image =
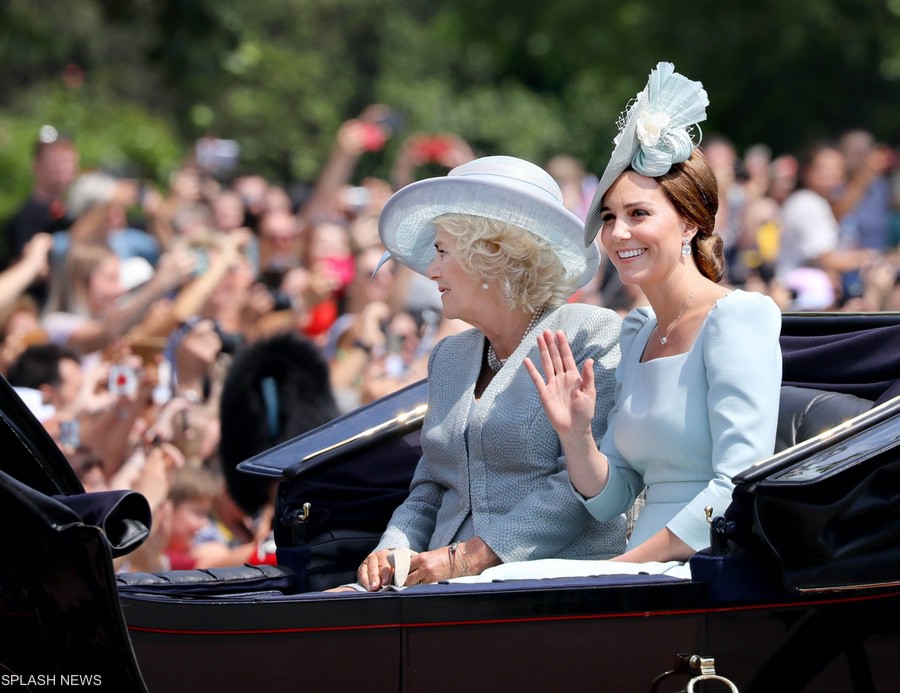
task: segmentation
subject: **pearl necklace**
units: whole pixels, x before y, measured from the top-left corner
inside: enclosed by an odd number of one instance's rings
[[[488,341],[487,356],[487,364],[491,371],[496,374],[503,366],[507,362],[507,358],[501,359],[497,357],[492,344]],[[544,313],[543,307],[533,315],[523,334],[522,340],[530,332]]]
[[[692,291],[680,312],[676,318],[671,324],[667,332],[664,336],[661,335],[658,321],[656,327],[661,345],[667,345],[668,339],[676,325],[685,312],[693,297],[694,292]]]

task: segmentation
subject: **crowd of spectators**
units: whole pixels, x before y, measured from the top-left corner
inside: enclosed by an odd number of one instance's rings
[[[477,156],[459,136],[407,135],[399,145],[389,179],[354,180],[358,160],[393,136],[384,107],[374,106],[341,125],[331,155],[311,189],[302,193],[253,173],[230,168],[192,151],[163,188],[81,167],[77,142],[49,126],[41,129],[32,158],[33,190],[16,213],[2,223],[6,258],[0,276],[0,370],[58,444],[88,491],[128,487],[145,493],[155,514],[152,538],[118,567],[124,571],[274,562],[271,526],[274,490],[233,472],[238,462],[425,376],[428,354],[435,341],[467,325],[443,318],[439,295],[433,283],[390,261],[373,276],[383,253],[377,231],[378,212],[394,190],[435,170],[445,171]],[[900,173],[892,151],[864,130],[852,130],[800,152],[776,156],[762,143],[740,152],[724,135],[707,135],[702,145],[720,183],[719,233],[725,239],[729,284],[769,294],[784,311],[900,311]],[[597,180],[575,157],[559,155],[543,164],[559,183],[567,206],[583,219]],[[611,307],[623,315],[644,301],[602,264],[595,280],[571,299]]]

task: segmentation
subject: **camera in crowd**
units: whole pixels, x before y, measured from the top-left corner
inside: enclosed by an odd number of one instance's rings
[[[405,119],[401,113],[393,110],[386,110],[384,113],[371,120],[363,121],[363,147],[365,151],[373,152],[381,150],[389,139],[400,131],[405,124]]]
[[[358,213],[366,208],[369,204],[371,200],[371,195],[369,189],[364,186],[349,186],[343,190],[342,199],[344,205],[355,213]]]
[[[452,150],[453,144],[451,140],[447,137],[439,135],[433,136],[424,136],[416,139],[412,146],[417,158],[423,163],[440,163]]]
[[[132,397],[136,395],[138,387],[138,374],[136,369],[131,366],[123,364],[115,364],[110,367],[108,382],[108,390],[115,395],[121,395]]]
[[[195,158],[198,166],[207,173],[214,175],[221,175],[228,174],[234,171],[238,163],[240,154],[240,145],[236,140],[211,137],[205,137],[196,141],[194,149]]]
[[[229,354],[230,355],[235,353],[240,348],[243,343],[243,336],[239,333],[228,333],[223,331],[220,327],[216,326],[216,330],[219,336],[222,346],[219,353]]]

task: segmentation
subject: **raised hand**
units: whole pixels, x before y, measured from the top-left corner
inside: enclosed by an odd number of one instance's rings
[[[543,407],[551,424],[562,439],[571,435],[590,434],[592,420],[594,413],[596,397],[592,359],[586,359],[580,373],[565,334],[561,331],[544,330],[537,338],[538,346],[546,381],[530,359],[525,358],[525,365],[536,387]]]
[[[562,331],[553,332],[546,330],[537,338],[541,360],[546,376],[546,382],[532,362],[526,358],[525,365],[536,387],[543,407],[551,424],[557,432],[566,458],[566,467],[573,486],[586,498],[594,497],[606,486],[610,466],[606,458],[598,449],[593,436],[591,423],[594,413],[596,398],[593,368],[593,359],[586,359],[580,373],[565,335]]]

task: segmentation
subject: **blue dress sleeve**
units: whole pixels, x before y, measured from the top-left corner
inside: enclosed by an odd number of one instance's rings
[[[736,291],[718,303],[709,315],[702,345],[708,385],[707,399],[712,447],[711,461],[712,477],[708,485],[667,524],[667,528],[696,551],[709,545],[709,530],[705,518],[705,506],[712,506],[714,515],[721,515],[730,503],[734,486],[732,480],[735,475],[771,455],[774,449],[782,372],[780,344],[781,312],[770,298],[756,293]]]
[[[621,357],[615,377],[614,405],[610,411],[604,436],[598,444],[600,451],[607,457],[609,464],[609,479],[605,487],[594,497],[586,499],[573,488],[576,493],[592,516],[599,521],[607,521],[619,514],[628,510],[644,486],[642,477],[621,457],[614,443],[615,420],[617,415],[624,375],[624,371],[634,359],[633,349],[643,350],[645,341],[635,342],[640,331],[653,316],[652,308],[640,307],[631,311],[623,321],[620,338]]]

